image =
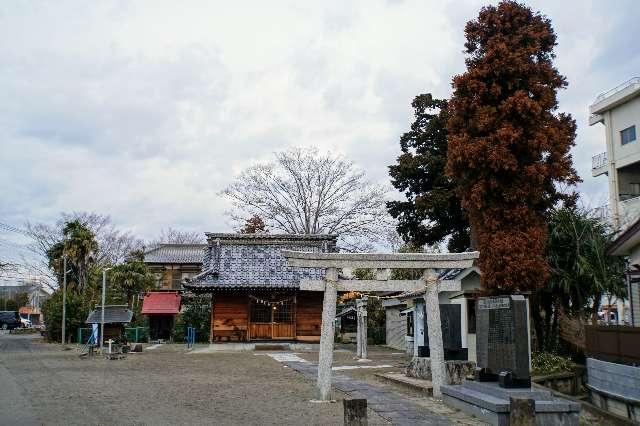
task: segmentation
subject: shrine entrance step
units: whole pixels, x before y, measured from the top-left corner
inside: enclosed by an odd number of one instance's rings
[[[302,351],[306,352],[313,351],[318,351],[319,347],[318,344],[296,342],[278,342],[269,341],[265,342],[245,342],[213,343],[203,348],[198,348],[190,353],[203,353],[226,352],[257,351],[263,350],[266,351]]]
[[[404,373],[379,373],[374,375],[382,380],[409,390],[418,392],[426,396],[433,397],[433,387],[431,381],[406,376]]]
[[[256,343],[255,345],[255,349],[253,350],[260,351],[284,351],[289,350],[289,345],[287,344],[276,344],[270,343],[264,344]]]

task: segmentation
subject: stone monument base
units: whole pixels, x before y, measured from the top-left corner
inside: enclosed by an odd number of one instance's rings
[[[460,385],[446,385],[441,387],[444,402],[448,405],[480,419],[493,425],[509,425],[511,408],[510,398],[526,398],[535,400],[535,419],[537,425],[554,426],[558,425],[579,426],[580,403],[556,397],[549,391],[530,388],[518,388],[512,389],[500,387],[497,382],[484,382],[466,381]]]
[[[445,361],[445,366],[446,374],[445,383],[451,385],[455,385],[463,383],[468,376],[474,374],[476,363],[469,361]],[[430,358],[420,357],[413,357],[406,369],[405,373],[408,377],[412,377],[432,381],[431,366],[431,362]]]

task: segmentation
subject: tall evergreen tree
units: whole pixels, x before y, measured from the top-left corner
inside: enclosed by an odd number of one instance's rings
[[[394,201],[386,203],[389,213],[398,220],[398,232],[406,242],[418,246],[438,244],[448,237],[448,250],[457,252],[466,250],[470,246],[469,226],[466,216],[455,193],[455,186],[451,178],[445,175],[445,167],[447,159],[447,127],[448,116],[446,100],[434,99],[430,93],[418,95],[412,102],[415,118],[410,130],[401,136],[400,145],[402,152],[395,164],[389,167],[393,186],[405,194],[406,201]]]
[[[83,223],[78,219],[65,223],[63,230],[63,239],[52,245],[47,251],[48,265],[55,272],[59,285],[62,281],[63,275],[63,258],[67,256],[67,268],[70,272],[67,276],[68,281],[72,280],[80,293],[87,287],[91,267],[95,266],[98,249],[98,244],[96,240],[95,234]]]
[[[553,65],[556,36],[548,18],[514,1],[502,1],[498,5],[483,8],[476,20],[468,22],[465,29],[466,39],[467,71],[453,79],[454,93],[449,106],[449,146],[447,171],[457,184],[457,190],[477,238],[484,289],[489,293],[513,292],[541,288],[549,277],[549,267],[544,256],[549,210],[560,201],[572,203],[576,195],[563,193],[559,188],[573,185],[580,180],[572,166],[570,150],[574,144],[576,124],[570,115],[558,113],[557,90],[567,86],[566,80]]]

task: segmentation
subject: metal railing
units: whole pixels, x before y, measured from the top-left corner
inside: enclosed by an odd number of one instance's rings
[[[601,153],[596,155],[592,157],[592,170],[593,170],[606,166],[608,157],[607,156],[607,152],[603,152]]]
[[[128,342],[135,343],[147,342],[149,339],[149,327],[126,327],[125,330],[125,335]]]
[[[593,104],[595,104],[610,96],[631,86],[636,85],[640,85],[640,77],[634,77],[609,90],[598,95]]]
[[[604,221],[608,220],[610,213],[609,205],[608,204],[604,204],[604,205],[597,207],[593,208],[592,212],[591,212],[593,217],[599,220]]]

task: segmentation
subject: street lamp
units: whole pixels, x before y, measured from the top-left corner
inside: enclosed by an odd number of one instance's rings
[[[71,271],[67,271],[67,259],[66,254],[63,258],[63,299],[62,322],[62,347],[64,348],[66,341],[66,291],[67,273]]]
[[[102,353],[104,341],[104,322],[105,310],[106,288],[106,273],[110,268],[104,268],[103,271],[102,294],[101,314],[100,337],[100,349]]]

